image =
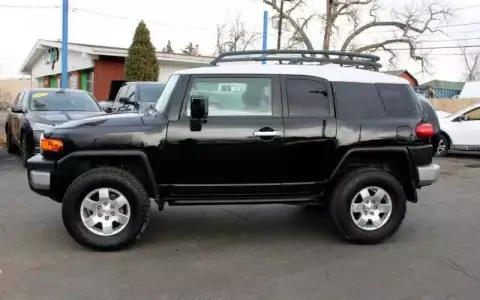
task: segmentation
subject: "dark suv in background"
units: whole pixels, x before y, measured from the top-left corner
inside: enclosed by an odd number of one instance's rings
[[[124,82],[120,87],[113,101],[107,106],[105,106],[105,111],[110,112],[127,112],[138,111],[143,112],[149,107],[154,106],[161,94],[165,86],[163,83],[152,81],[136,81],[134,82]],[[112,81],[112,85],[111,92],[115,87]],[[100,104],[103,106],[107,104]]]
[[[5,126],[7,148],[9,153],[14,153],[20,150],[24,163],[33,155],[40,152],[39,144],[41,136],[45,130],[51,128],[68,121],[81,119],[86,117],[99,115],[104,113],[93,96],[89,93],[85,91],[73,89],[38,88],[34,89],[27,89],[17,95],[13,105],[9,110]]]

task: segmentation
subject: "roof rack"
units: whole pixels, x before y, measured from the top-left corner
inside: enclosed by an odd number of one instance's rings
[[[210,64],[214,66],[218,65],[218,63],[233,62],[258,61],[279,61],[280,65],[284,61],[288,61],[288,64],[302,64],[305,62],[317,62],[321,65],[328,64],[337,64],[343,66],[353,67],[378,71],[383,66],[377,62],[381,59],[378,56],[369,54],[364,54],[352,52],[334,51],[308,50],[250,50],[248,51],[243,51],[225,52],[216,57]]]

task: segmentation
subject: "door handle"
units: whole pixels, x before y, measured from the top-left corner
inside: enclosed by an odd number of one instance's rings
[[[253,135],[255,136],[253,137],[280,137],[281,135],[281,131],[254,131]]]

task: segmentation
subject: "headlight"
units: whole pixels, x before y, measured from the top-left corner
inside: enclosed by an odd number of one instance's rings
[[[53,126],[51,125],[44,124],[32,122],[30,122],[30,124],[33,130],[36,131],[44,131],[48,129],[53,128]]]

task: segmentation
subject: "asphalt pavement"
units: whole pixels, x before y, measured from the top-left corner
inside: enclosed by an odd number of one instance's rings
[[[477,299],[480,292],[480,187],[480,157],[449,157],[437,160],[442,166],[442,177],[434,186],[422,189],[419,193],[419,204],[409,204],[406,219],[398,233],[383,244],[374,246],[358,246],[349,244],[339,239],[325,213],[287,205],[268,206],[168,207],[162,212],[154,210],[149,227],[137,244],[127,250],[112,253],[94,252],[79,246],[67,234],[62,224],[61,205],[29,192],[25,172],[18,157],[7,155],[5,149],[0,149],[0,300],[64,299],[69,300],[102,299],[224,299],[232,300],[265,299],[285,300],[354,299],[382,300]]]
[[[0,111],[0,135],[4,133],[4,127],[6,120],[7,116],[7,112],[5,111]]]

